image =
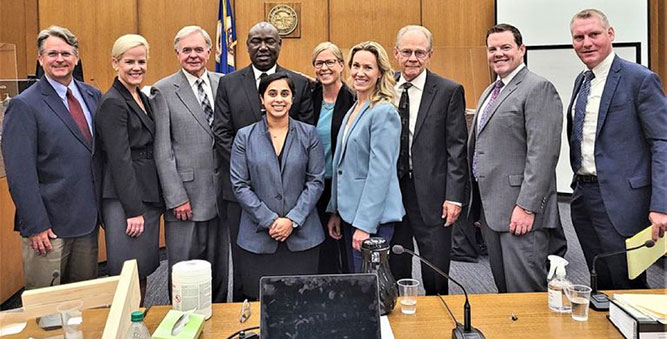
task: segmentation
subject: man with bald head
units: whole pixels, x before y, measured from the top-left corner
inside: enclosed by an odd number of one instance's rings
[[[225,215],[227,226],[230,230],[232,249],[232,259],[234,264],[238,263],[238,254],[241,249],[237,245],[237,239],[241,209],[234,196],[229,176],[231,146],[237,131],[241,128],[247,126],[260,120],[264,113],[257,90],[260,79],[276,72],[286,72],[294,82],[296,90],[293,94],[293,103],[289,113],[291,117],[297,120],[312,124],[313,115],[308,80],[304,77],[280,66],[277,63],[281,48],[282,40],[276,28],[268,22],[261,22],[256,24],[249,30],[246,43],[248,53],[252,64],[227,75],[220,80],[215,101],[215,107],[213,127],[215,138],[215,146],[220,156],[221,182],[222,215]],[[234,301],[242,301],[239,271],[238,267],[234,267]]]

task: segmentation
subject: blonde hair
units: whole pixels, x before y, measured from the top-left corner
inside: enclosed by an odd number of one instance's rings
[[[391,66],[388,56],[385,50],[379,43],[372,41],[365,41],[354,46],[350,51],[348,66],[352,67],[353,58],[356,53],[360,51],[368,51],[374,55],[380,72],[380,77],[377,81],[370,100],[372,106],[382,101],[386,101],[394,105],[396,94],[394,87],[395,83]]]
[[[118,61],[121,59],[123,54],[130,49],[139,46],[145,47],[146,51],[146,56],[148,59],[149,51],[149,45],[147,41],[143,36],[135,34],[127,34],[120,37],[114,42],[111,53],[112,58]]]
[[[348,76],[347,68],[345,65],[343,54],[339,47],[335,44],[327,41],[328,42],[322,42],[317,45],[314,49],[312,53],[311,64],[314,65],[317,57],[319,54],[327,50],[331,52],[338,61],[343,65],[343,69],[341,73],[341,81]]]

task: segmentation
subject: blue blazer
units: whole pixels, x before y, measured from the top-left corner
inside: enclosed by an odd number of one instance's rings
[[[98,206],[100,187],[100,164],[96,151],[96,144],[88,145],[68,110],[56,92],[46,79],[42,79],[15,98],[11,100],[5,114],[3,126],[2,147],[10,193],[16,207],[15,228],[24,237],[42,232],[49,228],[60,238],[70,238],[86,235],[94,231],[98,223]],[[93,116],[101,94],[98,90],[74,79],[77,86],[89,111]]]
[[[372,107],[366,102],[349,128],[344,140],[344,130],[352,112],[359,103],[357,102],[346,114],[338,134],[336,150],[333,161],[332,195],[326,212],[338,213],[343,220],[356,228],[372,234],[376,233],[379,224],[401,221],[405,212],[402,202],[396,167],[399,153],[401,125],[400,118],[393,104],[386,102],[379,102]]]
[[[259,254],[275,253],[279,243],[269,236],[268,231],[273,221],[279,217],[286,217],[299,225],[285,241],[290,251],[302,251],[315,247],[324,241],[324,234],[315,206],[322,193],[325,168],[324,152],[314,126],[289,118],[289,130],[283,148],[280,165],[272,144],[265,117],[259,121],[239,130],[234,140],[231,155],[230,170],[231,182],[235,196],[242,208],[237,244],[245,250]]]
[[[616,56],[613,61],[603,92],[599,110],[595,146],[595,162],[601,195],[608,214],[615,229],[623,236],[632,236],[650,224],[648,217],[649,210],[667,213],[667,101],[658,76],[643,66],[622,59]],[[568,107],[568,141],[572,131],[572,107],[582,82],[583,72],[576,79],[571,101]]]

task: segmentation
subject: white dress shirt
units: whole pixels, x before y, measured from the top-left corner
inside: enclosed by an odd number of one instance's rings
[[[508,87],[507,86],[516,75],[525,67],[525,63],[521,63],[517,68],[512,71],[509,75],[504,78],[499,77],[498,75],[497,79],[502,81],[504,85],[500,90],[499,94]],[[491,94],[492,90],[489,94],[480,108],[476,123],[476,127],[475,131],[479,129],[481,114],[485,110],[488,105],[491,98]]]
[[[200,78],[198,78],[190,73],[182,69],[182,70],[196,97],[200,105],[203,103],[199,95],[199,91],[197,83],[198,80],[201,79],[203,80],[203,87],[204,91],[208,98],[209,104],[211,107],[212,111],[214,111],[214,102],[215,102],[210,81],[207,69]]]
[[[595,77],[591,80],[591,84],[585,111],[583,127],[583,135],[581,143],[581,154],[582,156],[581,167],[577,173],[581,175],[596,175],[595,157],[594,153],[599,109],[601,100],[608,75],[616,53],[612,51],[603,61],[591,70]],[[573,118],[576,105],[573,105],[571,113]],[[576,104],[576,96],[574,101]]]
[[[252,68],[256,83],[256,87],[258,88],[259,87],[259,83],[261,79],[261,74],[263,73],[267,73],[265,74],[270,75],[276,72],[276,64],[273,64],[275,65],[268,70],[266,71],[261,71],[257,69],[253,64],[252,67]]]

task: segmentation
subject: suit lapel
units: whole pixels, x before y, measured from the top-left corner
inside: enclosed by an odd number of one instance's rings
[[[186,76],[185,76],[181,70],[179,80],[173,84],[176,88],[176,94],[178,97],[195,119],[201,126],[209,135],[213,136],[212,132],[204,113],[202,108],[194,93],[192,88],[187,80]]]
[[[247,66],[243,74],[242,85],[248,99],[248,101],[252,110],[255,115],[255,120],[260,120],[262,116],[260,106],[260,100],[258,95],[256,82],[253,71],[252,66]]]
[[[615,56],[611,67],[608,76],[603,92],[598,113],[598,119],[596,133],[596,137],[598,136],[603,125],[605,121],[612,98],[615,92],[617,86],[621,77],[621,73],[620,73],[622,66],[620,63],[618,56]]]
[[[155,125],[153,120],[149,117],[147,113],[142,110],[136,102],[127,88],[117,79],[113,83],[114,89],[115,87],[124,99],[125,99],[126,103],[130,109],[140,120],[152,136],[154,136],[155,130]]]
[[[347,133],[343,132],[339,137],[344,139],[344,145],[345,145],[341,151],[341,155],[338,159],[338,165],[345,155],[348,144],[348,140],[354,129],[359,122],[365,112],[369,109],[370,105],[370,101],[367,101],[361,109],[355,118],[348,130]],[[346,126],[351,114],[348,114],[344,119],[341,128],[344,132],[345,125]],[[357,103],[351,108],[350,112],[352,112],[359,103],[357,100]]]
[[[63,122],[66,126],[73,134],[88,150],[92,152],[92,147],[88,143],[81,133],[79,129],[66,106],[64,104],[53,87],[49,84],[47,79],[44,76],[38,83],[40,85],[44,101],[51,109]]]
[[[478,134],[482,132],[486,126],[490,121],[495,113],[502,104],[518,87],[527,73],[529,71],[524,67],[506,86],[507,88],[501,91],[495,103],[493,103],[494,106],[492,107],[488,117],[484,125],[480,126]]]
[[[419,108],[417,116],[413,138],[413,143],[414,145],[414,140],[418,135],[421,128],[430,110],[430,107],[432,103],[436,93],[435,84],[432,83],[430,73],[427,69],[426,79]]]
[[[571,136],[572,128],[572,119],[573,121],[572,113],[572,109],[575,102],[576,97],[583,82],[583,71],[576,78],[573,90],[568,107],[566,113],[567,124],[566,128],[567,128],[568,143]]]
[[[281,179],[283,171],[286,167],[286,163],[291,149],[291,146],[295,138],[296,138],[295,133],[296,128],[294,127],[294,123],[290,117],[288,131],[289,129],[285,142],[283,146],[281,162],[280,170],[281,172]]]

